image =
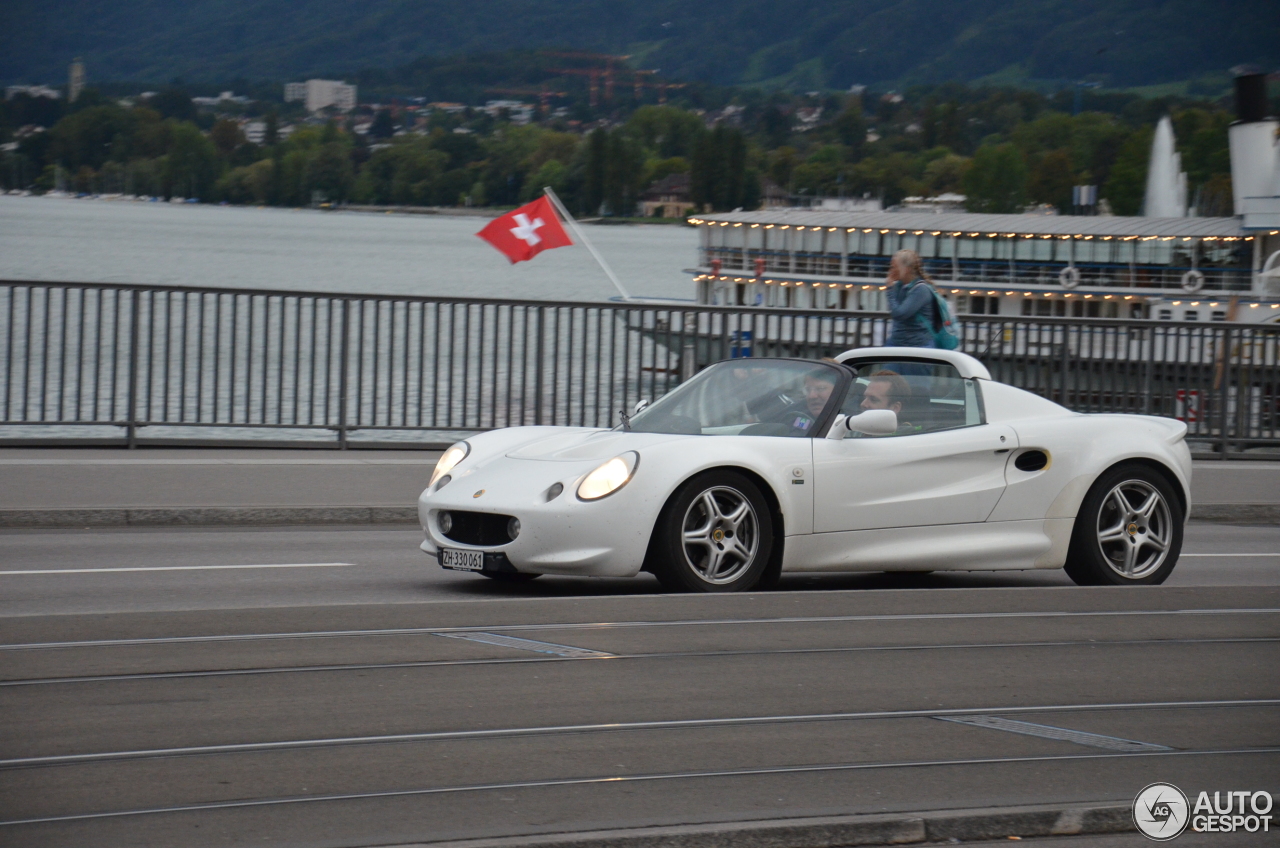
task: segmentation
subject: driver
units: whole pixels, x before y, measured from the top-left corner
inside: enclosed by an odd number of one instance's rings
[[[837,374],[834,370],[823,368],[812,371],[805,375],[803,383],[804,400],[793,404],[771,417],[773,421],[783,424],[800,434],[808,434],[820,415],[827,405],[838,379]]]

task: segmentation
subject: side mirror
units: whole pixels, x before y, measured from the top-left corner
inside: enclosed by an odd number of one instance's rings
[[[826,438],[836,440],[843,439],[850,431],[872,436],[890,435],[897,431],[898,424],[897,415],[891,410],[877,409],[879,410],[867,410],[855,416],[839,416],[833,423]]]
[[[650,399],[641,399],[635,404],[632,415],[638,414],[650,405]]]

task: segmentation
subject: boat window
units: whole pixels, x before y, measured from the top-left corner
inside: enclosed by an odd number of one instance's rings
[[[836,400],[835,396],[847,380],[846,372],[832,364],[794,360],[773,360],[761,358],[722,362],[711,366],[631,419],[630,427],[633,431],[690,435],[728,435],[794,437],[810,437]]]
[[[898,414],[899,426],[895,435],[906,436],[979,425],[985,422],[976,381],[962,378],[955,367],[947,363],[887,361],[859,361],[853,368],[855,376],[841,405],[843,414],[854,415],[868,409],[890,408]]]
[[[1226,321],[1226,312],[1222,310],[1215,310],[1212,312],[1211,319],[1213,321]]]
[[[1158,313],[1158,320],[1167,321],[1172,320],[1172,316],[1173,314],[1171,309],[1161,309]]]
[[[1195,321],[1199,319],[1198,311],[1192,310],[1187,310],[1184,314],[1184,320],[1189,321]]]

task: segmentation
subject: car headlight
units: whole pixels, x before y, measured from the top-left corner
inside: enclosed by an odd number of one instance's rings
[[[589,501],[602,498],[618,490],[630,480],[638,464],[639,456],[634,452],[627,452],[611,459],[598,467],[584,477],[577,490],[577,495],[580,499]]]
[[[432,474],[428,487],[432,486],[444,475],[448,473],[470,453],[470,445],[465,440],[451,446],[446,450],[438,461]]]

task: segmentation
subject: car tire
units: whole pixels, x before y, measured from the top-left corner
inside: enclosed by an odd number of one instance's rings
[[[1110,469],[1096,481],[1084,498],[1076,519],[1064,569],[1077,585],[1157,585],[1163,583],[1176,565],[1183,538],[1184,515],[1174,489],[1163,475],[1145,465],[1129,464]]]
[[[773,544],[773,521],[767,504],[758,487],[743,474],[725,470],[704,473],[687,482],[668,502],[657,522],[648,567],[668,591],[689,592],[735,592],[748,591],[758,586],[769,565]]]
[[[508,583],[523,583],[528,582],[543,575],[536,573],[511,572],[479,572],[484,576],[499,582]]]

